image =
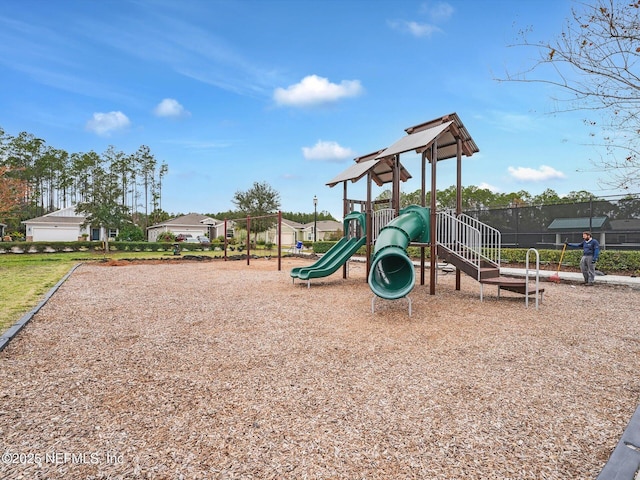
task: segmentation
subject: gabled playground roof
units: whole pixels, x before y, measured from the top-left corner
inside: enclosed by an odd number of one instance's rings
[[[332,187],[339,183],[348,181],[355,182],[359,180],[371,171],[373,181],[379,186],[393,181],[394,162],[393,157],[411,151],[422,153],[435,144],[435,150],[438,161],[456,157],[458,153],[458,141],[460,141],[460,153],[469,157],[480,150],[455,112],[442,117],[404,129],[408,134],[389,147],[355,159],[356,163],[332,179],[326,185]],[[400,181],[407,181],[412,175],[399,163]]]
[[[432,145],[437,138],[437,161],[457,157],[457,137],[461,140],[462,154],[469,156],[479,151],[477,146],[455,112],[454,113],[404,129],[408,134],[380,153],[376,158],[382,158],[415,150],[417,154],[421,153]]]
[[[372,179],[379,187],[393,180],[393,163],[383,158],[375,158],[384,150],[380,150],[354,159],[356,163],[335,177],[325,185],[332,187],[341,182],[348,181],[356,182],[370,171],[372,175]],[[412,175],[400,164],[400,181],[407,181]]]

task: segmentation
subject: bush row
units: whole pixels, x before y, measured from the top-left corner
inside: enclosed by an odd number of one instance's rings
[[[597,267],[600,271],[640,273],[640,251],[603,250],[600,254]],[[501,263],[506,264],[525,264],[528,249],[510,249],[502,248],[501,253]],[[562,254],[562,250],[538,249],[541,266],[557,266]],[[582,251],[567,249],[562,260],[562,266],[579,267]],[[314,242],[313,247],[315,253],[325,253],[337,242]],[[410,247],[406,251],[411,258],[416,259],[420,257],[420,247]],[[535,267],[536,258],[534,252],[529,255],[530,266]],[[362,246],[358,251],[357,255],[366,255],[366,247]],[[426,258],[430,258],[430,248],[425,248]]]
[[[73,242],[0,242],[0,253],[9,253],[19,251],[26,253],[67,252],[88,251],[101,251],[105,248],[103,242],[79,241]],[[110,251],[173,251],[173,244],[160,242],[131,242],[109,241],[109,247]],[[181,244],[181,250],[186,251],[205,250],[209,250],[211,247],[204,247],[199,244]]]
[[[57,242],[35,242],[16,241],[12,242],[0,242],[0,253],[11,253],[17,251],[27,253],[66,252],[89,251],[101,251],[105,248],[103,242],[89,241]],[[174,243],[161,242],[131,241],[127,242],[123,241],[109,241],[109,251],[146,251],[150,252],[173,251],[173,247]],[[181,251],[196,251],[224,249],[224,242],[215,241],[209,246],[205,246],[195,243],[179,242]],[[228,249],[241,251],[246,249],[245,245],[229,245]],[[275,247],[271,244],[267,244],[260,247],[269,249]],[[252,250],[256,247],[252,245]]]
[[[0,242],[0,253],[10,253],[17,250],[28,253],[91,251],[100,251],[104,248],[102,242],[80,241],[73,242]],[[605,272],[614,271],[640,273],[640,251],[630,251],[606,250],[601,252],[598,264],[598,269]],[[173,250],[173,244],[164,242],[125,242],[113,241],[108,243],[111,251],[146,251],[153,252]],[[524,264],[526,257],[527,249],[501,249],[501,259],[503,264]],[[561,255],[561,250],[549,250],[543,249],[539,251],[541,265],[557,265]],[[564,255],[563,266],[579,267],[581,255],[581,250],[567,250]],[[196,251],[209,250],[225,247],[215,240],[210,247],[205,247],[198,244],[180,243],[181,251]],[[305,246],[312,246],[315,253],[321,254],[325,253],[337,243],[333,241],[319,241],[317,242],[305,242]],[[408,255],[412,258],[420,258],[420,247],[408,247]],[[364,246],[358,250],[357,255],[366,255],[366,247]],[[535,265],[536,258],[534,254],[530,254],[530,265]],[[430,251],[426,248],[426,255],[428,259]],[[236,246],[233,250],[238,250],[240,246]]]

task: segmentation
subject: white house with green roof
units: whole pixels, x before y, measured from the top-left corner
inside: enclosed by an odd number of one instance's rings
[[[547,228],[550,232],[555,232],[556,240],[556,244],[562,244],[567,237],[572,242],[581,241],[581,236],[582,232],[587,231],[591,232],[592,236],[599,242],[602,248],[605,248],[606,242],[606,232],[612,229],[608,217],[604,216],[599,216],[595,217],[585,217],[563,218],[555,218]]]

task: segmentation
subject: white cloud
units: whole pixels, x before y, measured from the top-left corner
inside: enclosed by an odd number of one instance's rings
[[[187,111],[177,100],[169,98],[165,98],[156,106],[154,110],[154,114],[159,117],[171,117],[178,118],[183,117],[190,116],[190,112]]]
[[[420,12],[428,15],[432,20],[437,21],[441,21],[448,20],[453,14],[455,10],[451,5],[445,2],[439,2],[435,4],[424,4],[420,10]]]
[[[537,182],[555,179],[562,179],[566,177],[564,173],[549,166],[542,165],[537,169],[526,167],[508,167],[509,174],[515,179],[519,181],[528,181]]]
[[[486,189],[494,193],[496,193],[500,191],[500,189],[499,188],[485,182],[483,182],[478,185],[479,190],[480,189]]]
[[[285,105],[297,107],[302,107],[335,102],[344,98],[354,97],[360,95],[363,90],[359,80],[345,80],[338,84],[332,83],[326,78],[320,77],[316,75],[311,75],[304,78],[298,83],[285,88],[277,88],[274,92],[273,98],[278,105]]]
[[[111,132],[125,129],[130,126],[131,122],[126,115],[119,111],[112,111],[114,112],[102,113],[94,113],[92,119],[87,122],[86,129],[102,136],[108,136]]]
[[[431,37],[433,33],[441,32],[442,30],[438,27],[434,25],[426,23],[421,23],[413,21],[390,21],[389,24],[393,29],[400,31],[404,33],[408,33],[414,36],[419,38],[424,37]]]
[[[305,159],[309,160],[340,161],[351,158],[356,156],[355,152],[349,148],[340,146],[337,142],[331,141],[324,141],[320,140],[312,147],[303,147],[302,150]]]
[[[418,14],[425,15],[429,18],[430,22],[423,22],[412,20],[395,20],[387,22],[392,29],[406,33],[418,38],[429,38],[435,33],[440,33],[444,31],[436,24],[446,21],[453,16],[455,9],[449,4],[445,2],[439,2],[434,4],[430,3],[423,4],[419,10]]]

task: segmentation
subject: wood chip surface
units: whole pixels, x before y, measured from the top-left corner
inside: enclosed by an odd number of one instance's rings
[[[0,356],[0,479],[594,479],[607,461],[639,402],[640,292],[629,288],[546,283],[543,303],[526,307],[522,296],[485,287],[483,303],[479,300],[479,284],[463,274],[461,291],[455,291],[455,274],[440,274],[434,297],[426,284],[412,290],[413,314],[409,318],[406,299],[395,301],[375,300],[375,313],[371,312],[372,293],[366,283],[364,263],[350,262],[349,279],[343,280],[341,270],[328,278],[292,283],[288,270],[312,263],[309,259],[284,259],[279,272],[276,260],[184,262],[114,266],[88,265],[80,266]]]

